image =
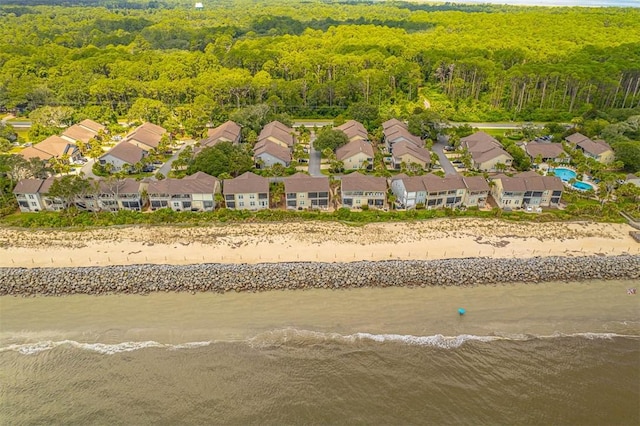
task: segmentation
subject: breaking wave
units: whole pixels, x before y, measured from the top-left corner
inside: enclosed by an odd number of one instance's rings
[[[640,336],[611,333],[594,333],[588,332],[568,334],[558,333],[547,336],[523,335],[491,335],[483,336],[464,334],[453,336],[446,336],[439,334],[424,336],[393,334],[377,334],[362,332],[346,335],[335,333],[328,333],[290,328],[267,331],[244,341],[204,341],[175,344],[162,343],[155,341],[123,342],[114,344],[77,342],[73,340],[63,340],[57,341],[47,340],[34,343],[12,344],[0,348],[0,352],[17,352],[24,355],[33,355],[59,347],[68,347],[95,352],[101,354],[110,355],[150,348],[170,350],[185,350],[209,346],[216,343],[245,343],[254,348],[265,348],[291,345],[296,346],[303,346],[327,342],[354,344],[362,342],[372,342],[381,344],[392,343],[416,346],[434,347],[445,349],[455,349],[469,342],[518,341],[527,341],[539,339],[572,338],[582,338],[590,340],[603,339],[625,338],[640,339]]]

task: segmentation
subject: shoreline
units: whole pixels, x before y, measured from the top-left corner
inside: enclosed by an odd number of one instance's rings
[[[410,261],[362,261],[343,263],[300,262],[249,264],[127,265],[99,267],[49,268],[0,268],[0,295],[27,296],[62,296],[76,294],[102,295],[107,294],[147,294],[155,292],[212,292],[216,293],[237,292],[256,292],[278,290],[300,290],[316,288],[339,289],[370,287],[470,286],[506,283],[537,283],[553,281],[616,280],[640,280],[640,255],[605,256],[509,258],[476,258]]]
[[[544,256],[571,256],[640,254],[640,245],[628,233],[634,229],[627,224],[580,222],[547,223],[511,222],[494,219],[459,218],[411,222],[375,223],[356,227],[333,222],[306,222],[209,225],[204,227],[139,226],[82,230],[37,230],[0,228],[0,267],[47,268],[149,264],[176,265],[222,263],[226,264],[300,262],[338,262],[404,260],[426,260],[479,257],[504,258],[530,258]]]

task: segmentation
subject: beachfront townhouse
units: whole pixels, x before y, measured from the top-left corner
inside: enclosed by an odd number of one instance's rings
[[[352,208],[361,208],[366,205],[371,208],[376,208],[381,209],[386,207],[387,203],[386,197],[387,195],[387,183],[385,178],[364,175],[358,172],[355,172],[341,177],[341,200],[343,207]]]
[[[46,210],[46,206],[39,190],[43,183],[44,179],[21,179],[16,185],[13,191],[18,203],[21,212],[36,212]]]
[[[446,207],[451,208],[462,206],[475,207],[484,207],[490,189],[488,183],[481,177],[464,177],[456,175],[449,175],[442,177],[432,174],[411,177],[403,174],[394,177],[391,182],[391,191],[395,195],[397,203],[403,208],[410,209],[422,206],[427,209],[442,208]]]
[[[340,147],[336,151],[336,156],[337,160],[342,162],[345,170],[371,169],[373,167],[374,153],[373,148],[370,143],[359,139],[355,139]]]
[[[286,202],[287,209],[293,210],[316,209],[326,209],[329,207],[330,195],[330,186],[328,177],[314,177],[301,173],[297,173],[284,179]]]
[[[524,172],[511,177],[502,174],[491,178],[493,185],[491,192],[493,198],[499,208],[508,209],[524,208],[531,209],[535,209],[543,207],[557,207],[560,203],[564,187],[563,183],[558,177],[552,176],[541,176],[534,172]]]
[[[24,179],[18,182],[13,192],[18,202],[21,212],[36,212],[45,210],[54,211],[64,210],[67,206],[64,201],[56,197],[49,196],[49,191],[55,179],[54,177],[49,177],[45,179]]]
[[[203,172],[198,172],[194,174],[180,179],[167,178],[162,180],[150,181],[148,185],[147,192],[151,211],[163,208],[169,208],[175,211],[211,211],[215,209],[216,204],[216,194],[221,193],[220,183],[218,179]]]
[[[269,208],[269,180],[250,172],[247,172],[233,179],[225,179],[223,182],[223,193],[227,209],[243,210],[260,210]]]
[[[514,158],[504,150],[500,142],[485,132],[480,131],[461,139],[461,147],[467,150],[471,157],[474,169],[487,172],[492,172],[499,171],[504,168],[510,168]]]
[[[146,190],[148,184],[146,180],[140,181],[131,178],[121,179],[112,178],[110,179],[90,180],[90,190],[75,199],[75,204],[78,209],[89,211],[107,211],[114,212],[121,210],[141,211],[145,205],[145,201],[143,194]]]
[[[462,178],[466,188],[463,200],[463,206],[468,207],[472,207],[485,208],[490,192],[490,187],[486,179],[481,176],[466,176]]]

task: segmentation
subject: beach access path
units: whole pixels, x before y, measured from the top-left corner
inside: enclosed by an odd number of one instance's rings
[[[442,219],[418,222],[378,223],[356,227],[334,222],[309,222],[212,225],[205,227],[138,226],[104,228],[79,231],[63,230],[35,230],[0,228],[0,267],[57,267],[144,264],[250,263],[311,261],[328,262],[375,261],[394,259],[409,260],[479,257],[505,258],[516,257],[640,254],[640,245],[628,234],[633,228],[626,224],[590,223],[518,223],[491,219],[461,218],[457,219]]]

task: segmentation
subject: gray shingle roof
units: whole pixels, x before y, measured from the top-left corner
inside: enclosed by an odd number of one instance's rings
[[[535,159],[539,154],[543,159],[552,158],[557,158],[565,151],[560,143],[530,142],[526,145],[525,149],[528,155]]]
[[[343,161],[361,152],[366,154],[369,157],[373,158],[374,156],[373,148],[370,143],[366,142],[362,140],[354,140],[341,147],[336,150],[336,157],[339,161]]]
[[[127,163],[132,165],[137,163],[143,158],[144,154],[144,150],[126,141],[122,141],[112,148],[112,149],[102,156],[100,158],[110,155]]]
[[[14,194],[33,194],[38,193],[41,186],[44,181],[43,179],[21,179],[16,185],[13,191]]]
[[[155,194],[211,194],[215,192],[218,179],[203,172],[199,172],[181,179],[176,179],[170,178],[158,181],[150,181],[148,187],[147,191],[150,195]]]
[[[269,193],[269,179],[262,177],[250,172],[247,172],[233,179],[225,179],[223,182],[223,193],[226,194],[262,193]]]
[[[314,177],[301,173],[297,173],[284,179],[285,193],[312,192],[329,192],[329,177]]]
[[[375,191],[379,192],[381,191],[385,192],[387,188],[386,178],[382,177],[377,177],[365,175],[358,172],[355,172],[341,177],[341,187],[343,191]]]
[[[278,144],[267,139],[257,144],[254,148],[254,156],[258,157],[263,154],[268,154],[276,158],[281,160],[286,163],[290,163],[292,159],[291,152],[286,148]]]

